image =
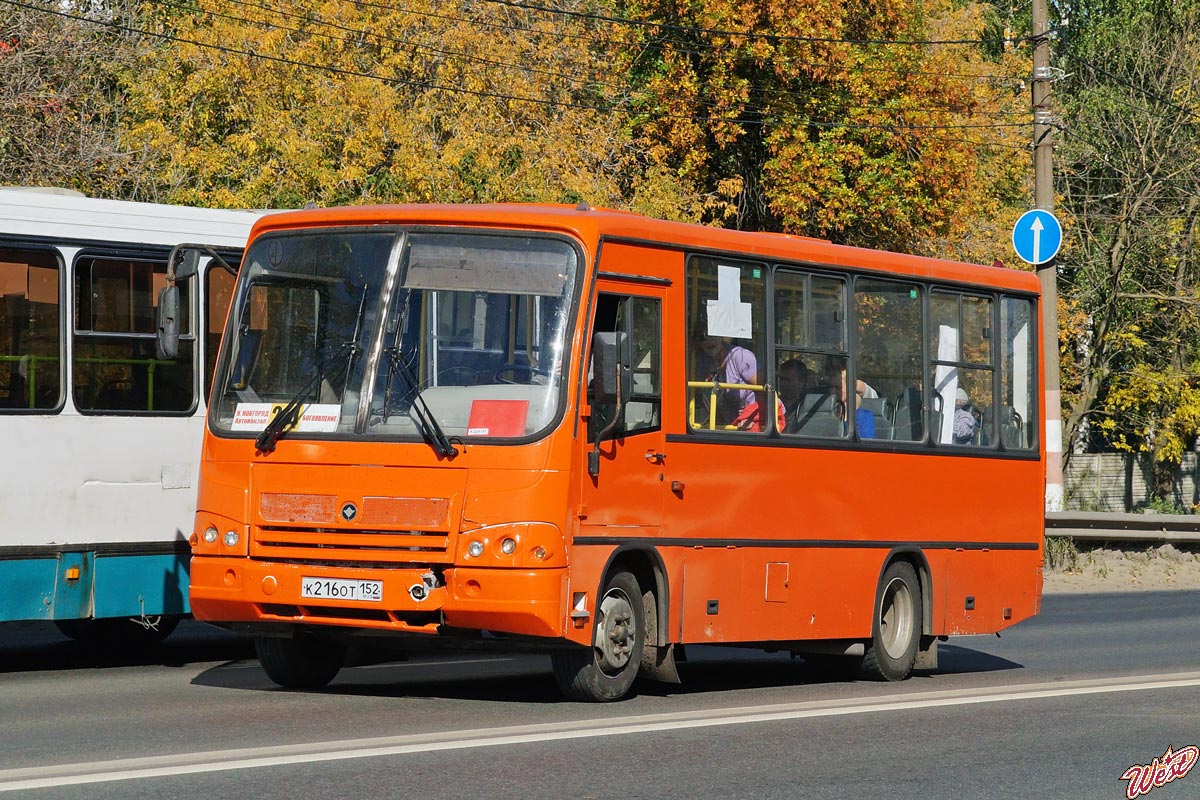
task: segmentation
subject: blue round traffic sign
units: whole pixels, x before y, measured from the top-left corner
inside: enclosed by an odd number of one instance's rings
[[[1034,209],[1023,214],[1014,225],[1012,233],[1012,241],[1016,255],[1024,261],[1033,265],[1043,264],[1053,259],[1060,249],[1062,241],[1062,229],[1060,224],[1051,212],[1039,209]]]

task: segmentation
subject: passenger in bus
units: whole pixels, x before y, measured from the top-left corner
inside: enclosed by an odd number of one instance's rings
[[[959,386],[956,393],[955,410],[953,420],[952,436],[954,444],[969,444],[973,442],[978,421],[970,402],[969,397],[965,390]]]
[[[861,402],[865,394],[857,387],[854,396],[854,411],[855,426],[860,439],[874,438],[876,434],[874,416],[868,409],[861,407]],[[843,420],[843,426],[847,426],[848,410],[846,372],[842,369],[839,379],[839,401],[836,405],[837,414]],[[860,386],[866,386],[863,382],[859,381]]]
[[[806,364],[800,358],[792,358],[780,364],[778,372],[779,396],[783,403],[788,417],[793,418],[800,410],[802,398],[809,390],[811,374]]]
[[[705,360],[702,366],[702,373],[705,381],[716,381],[726,384],[742,384],[753,385],[758,383],[757,359],[753,352],[739,345],[731,345],[726,338],[704,334],[698,337],[697,346]],[[729,389],[718,392],[717,424],[722,425],[732,424],[750,404],[755,402],[755,392],[747,389]]]
[[[846,356],[829,355],[825,357],[823,382],[830,392],[840,391],[839,387],[844,378],[846,367]],[[864,398],[879,398],[877,390],[859,378],[856,382],[857,393]]]

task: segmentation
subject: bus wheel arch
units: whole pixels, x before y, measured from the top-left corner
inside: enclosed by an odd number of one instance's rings
[[[928,582],[922,580],[921,573],[928,575],[923,556],[918,553],[896,553],[886,561],[879,579],[871,614],[872,624],[871,637],[860,665],[860,672],[864,678],[896,682],[907,678],[916,664],[923,636],[929,623],[928,598],[931,594]]]

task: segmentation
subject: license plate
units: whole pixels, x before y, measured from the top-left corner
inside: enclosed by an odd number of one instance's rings
[[[369,580],[353,580],[330,578],[319,578],[303,577],[301,584],[301,596],[307,598],[376,602],[382,602],[383,581]]]

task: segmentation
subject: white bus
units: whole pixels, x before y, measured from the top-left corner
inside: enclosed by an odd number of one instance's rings
[[[50,620],[72,638],[121,637],[132,641],[162,638],[188,613],[188,537],[193,521],[199,452],[207,392],[238,263],[256,213],[94,199],[59,190],[0,188],[0,621]],[[156,317],[159,290],[168,283],[168,261],[175,245],[190,244],[205,254],[190,277],[180,271],[179,351],[173,359],[156,352]]]

